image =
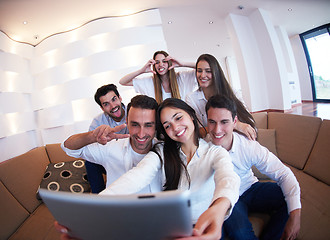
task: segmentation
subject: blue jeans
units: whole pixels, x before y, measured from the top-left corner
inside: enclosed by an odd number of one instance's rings
[[[280,239],[289,215],[288,214],[287,206],[281,188],[276,183],[270,182],[257,182],[251,186],[248,190],[241,195],[237,203],[236,203],[230,216],[223,224],[223,231],[222,235],[228,237],[233,240],[240,239],[248,240],[251,239],[258,239],[255,235],[251,224],[248,218],[248,212],[268,213],[270,216],[270,220],[261,233],[260,239],[272,239],[270,240]]]
[[[88,180],[90,184],[92,192],[93,193],[98,193],[105,189],[105,184],[102,173],[106,174],[106,172],[103,166],[98,164],[92,163],[88,161],[85,161],[85,163],[87,174]]]

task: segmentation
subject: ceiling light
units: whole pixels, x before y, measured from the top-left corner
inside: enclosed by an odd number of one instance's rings
[[[213,21],[209,21],[209,24],[213,24],[214,22]]]
[[[25,25],[29,23],[27,21],[23,21],[24,26]]]
[[[172,24],[172,21],[168,21],[168,24]]]
[[[288,8],[289,13],[290,12],[294,10],[292,8]]]

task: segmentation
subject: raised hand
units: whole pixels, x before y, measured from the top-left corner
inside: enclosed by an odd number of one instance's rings
[[[154,59],[151,59],[149,60],[148,61],[142,68],[141,71],[145,73],[147,73],[151,72],[155,74],[157,73],[153,70],[153,65],[156,63]]]
[[[125,128],[127,124],[123,124],[112,128],[108,125],[102,125],[97,128],[94,130],[93,131],[93,135],[98,143],[104,145],[108,142],[114,139],[116,139],[116,140],[129,137],[129,134],[121,134],[115,133]]]

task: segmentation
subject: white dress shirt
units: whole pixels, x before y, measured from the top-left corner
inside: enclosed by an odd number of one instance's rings
[[[62,149],[70,156],[77,158],[81,158],[89,161],[94,163],[102,165],[105,169],[107,173],[107,178],[106,185],[107,187],[117,179],[131,169],[137,165],[143,158],[147,154],[140,154],[135,152],[132,148],[130,144],[129,137],[124,139],[118,139],[118,141],[113,140],[104,145],[96,143],[90,144],[80,149],[76,150],[72,150],[65,147],[63,142],[61,145]],[[161,186],[161,177],[160,175],[150,180],[150,182],[142,189],[140,189],[139,193],[143,193],[158,192],[162,190]]]
[[[233,134],[233,144],[231,149],[229,152],[233,163],[235,172],[241,177],[241,184],[239,192],[240,197],[253,184],[259,180],[254,175],[251,168],[253,165],[262,173],[266,175],[276,182],[281,188],[288,206],[288,212],[290,212],[301,207],[300,196],[300,189],[299,184],[291,170],[286,166],[272,153],[266,148],[262,146],[256,141],[249,140],[245,137],[235,132]]]
[[[178,188],[180,190],[186,190],[190,188],[191,196],[193,223],[195,223],[201,214],[209,207],[212,202],[221,197],[225,197],[229,199],[231,206],[234,206],[239,197],[238,193],[240,182],[238,175],[234,172],[230,157],[227,151],[223,148],[204,141],[200,138],[198,149],[187,166],[187,158],[181,150],[181,159],[186,163],[188,172],[190,177],[190,185],[184,172],[182,173]],[[128,194],[137,192],[148,184],[156,176],[161,172],[163,177],[163,185],[165,182],[165,174],[160,160],[157,154],[153,152],[149,152],[146,156],[137,166],[128,172],[104,190],[101,194]],[[158,152],[163,157],[163,145],[158,143]],[[230,214],[231,210],[227,212],[227,218]]]

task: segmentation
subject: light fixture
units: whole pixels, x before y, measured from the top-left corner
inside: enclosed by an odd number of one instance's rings
[[[168,24],[172,24],[172,21],[168,21]]]
[[[289,13],[290,12],[294,10],[292,8],[288,8]]]
[[[23,21],[24,26],[25,25],[29,23],[27,21]]]
[[[213,21],[209,21],[209,24],[213,24],[214,22]]]

